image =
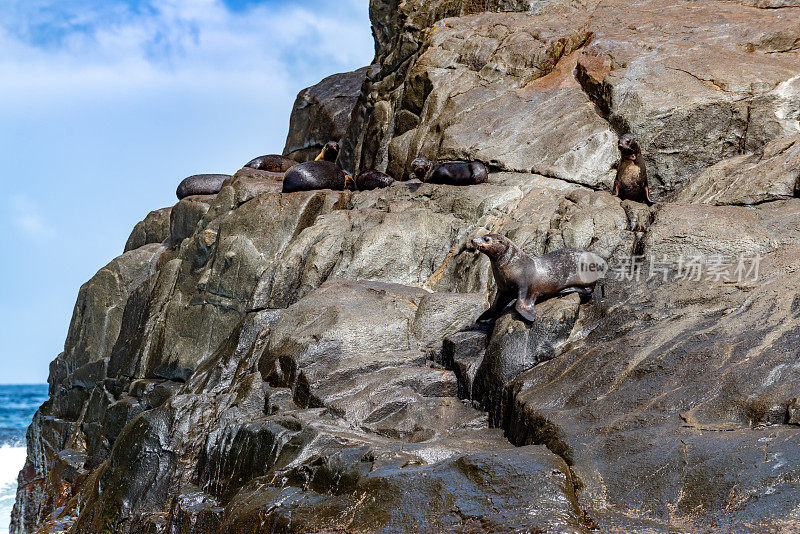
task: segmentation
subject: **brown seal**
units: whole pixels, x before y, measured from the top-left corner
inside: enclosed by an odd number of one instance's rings
[[[325,144],[322,150],[319,155],[315,159],[315,161],[327,161],[335,163],[339,155],[340,147],[338,143],[334,141],[330,141]]]
[[[388,174],[375,170],[365,170],[358,175],[355,180],[355,185],[358,190],[372,190],[378,188],[382,188],[389,187],[395,180]]]
[[[285,173],[287,171],[292,167],[298,164],[298,162],[288,157],[275,154],[268,154],[256,158],[245,164],[244,167],[256,169],[271,172]]]
[[[605,261],[595,254],[574,248],[565,248],[539,256],[531,257],[524,253],[511,241],[502,235],[493,233],[473,238],[471,242],[477,252],[482,252],[490,258],[494,277],[497,287],[497,295],[491,307],[479,317],[478,322],[489,322],[495,319],[508,303],[516,299],[515,309],[528,321],[535,320],[535,303],[538,298],[545,298],[576,291],[582,295],[591,295],[597,281],[605,272]]]
[[[645,163],[642,155],[640,145],[633,135],[625,134],[620,137],[618,145],[621,155],[621,161],[618,166],[617,173],[613,188],[612,194],[624,200],[630,200],[638,202],[643,202],[649,205],[654,204],[650,198]]]
[[[200,174],[190,176],[181,181],[176,191],[177,198],[182,199],[188,196],[195,195],[206,195],[215,194],[219,192],[224,181],[232,176],[221,174]]]
[[[295,165],[285,173],[282,192],[287,193],[291,192],[324,189],[342,190],[354,188],[353,179],[334,163],[322,160],[318,161],[315,160]]]
[[[488,180],[488,170],[484,164],[478,161],[464,162],[455,162],[435,163],[429,160],[422,158],[416,158],[411,165],[413,176],[424,182],[439,184],[445,184],[462,186],[463,185],[472,185],[484,183]]]

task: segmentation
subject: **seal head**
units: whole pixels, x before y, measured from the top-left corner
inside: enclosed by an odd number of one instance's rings
[[[628,133],[621,136],[618,142],[618,148],[623,158],[630,160],[635,160],[636,156],[641,154],[641,149],[637,140],[632,134]]]
[[[335,163],[338,157],[340,150],[340,144],[334,141],[330,141],[325,144],[322,150],[319,155],[315,159],[315,161],[327,161]]]
[[[492,233],[473,238],[471,242],[476,252],[483,253],[493,260],[499,260],[514,246],[512,242],[500,234]]]
[[[411,165],[411,169],[413,177],[420,180],[424,182],[428,174],[432,170],[433,164],[430,160],[423,158],[417,158],[412,161]]]

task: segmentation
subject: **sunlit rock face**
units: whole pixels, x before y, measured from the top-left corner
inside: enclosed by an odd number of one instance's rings
[[[800,529],[798,336],[800,312],[796,291],[800,253],[798,182],[800,171],[800,6],[792,2],[604,2],[444,0],[372,0],[370,7],[377,57],[371,67],[327,79],[298,95],[285,152],[305,160],[326,140],[341,138],[340,164],[352,172],[375,167],[399,179],[388,188],[362,192],[322,190],[284,194],[275,175],[243,168],[216,195],[191,197],[150,214],[134,228],[122,254],[81,287],[63,353],[50,364],[50,395],[31,425],[11,528],[14,534],[41,532],[251,533],[256,532],[792,532]],[[530,256],[574,246],[596,253],[613,267],[589,299],[569,294],[540,302],[532,324],[508,308],[488,332],[464,331],[490,305],[495,289],[489,261],[468,249],[470,238],[488,231],[504,233]],[[611,196],[619,135],[627,131],[640,139],[656,204],[653,208]],[[491,173],[486,184],[464,187],[409,182],[409,164],[415,158],[485,161]]]

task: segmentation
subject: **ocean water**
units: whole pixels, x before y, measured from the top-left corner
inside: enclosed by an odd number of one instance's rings
[[[35,412],[38,408],[48,397],[48,385],[0,385],[0,534],[8,534],[11,513],[15,499],[18,474],[24,464],[26,455],[25,440],[25,434]]]

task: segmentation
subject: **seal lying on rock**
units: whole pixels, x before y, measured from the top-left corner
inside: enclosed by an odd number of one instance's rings
[[[619,138],[618,147],[621,154],[621,158],[613,188],[612,194],[624,200],[630,200],[638,202],[643,202],[649,205],[654,204],[650,198],[645,164],[638,141],[630,134],[625,134]]]
[[[224,181],[232,176],[221,174],[200,174],[190,176],[181,181],[176,191],[177,198],[182,199],[188,196],[195,195],[204,195],[215,194],[219,192]]]
[[[535,303],[537,298],[545,298],[576,291],[582,295],[590,295],[598,279],[604,274],[606,263],[602,258],[592,253],[572,248],[562,249],[536,257],[531,257],[524,253],[510,240],[499,234],[488,234],[471,239],[476,251],[486,254],[491,260],[492,269],[497,286],[497,294],[494,302],[488,310],[478,318],[478,323],[492,322],[510,302],[516,299],[516,309],[528,322],[535,319]]]
[[[365,170],[358,175],[355,180],[355,187],[359,190],[372,190],[378,188],[382,188],[389,187],[395,180],[388,174],[375,170]]]
[[[283,173],[287,171],[292,167],[298,164],[298,162],[288,157],[275,154],[269,154],[255,158],[244,165],[244,167],[256,169],[271,172],[278,172]]]
[[[288,170],[284,176],[282,192],[287,193],[291,192],[324,189],[342,190],[347,189],[354,189],[353,179],[334,163],[322,160],[318,161],[315,160],[299,164]]]
[[[338,143],[334,141],[330,141],[325,144],[322,150],[319,155],[315,159],[315,161],[323,161],[336,162],[339,154],[340,148]]]
[[[480,161],[435,163],[429,160],[422,158],[416,158],[411,165],[413,176],[424,182],[439,184],[460,185],[472,185],[484,183],[488,180],[488,171],[485,165]]]

